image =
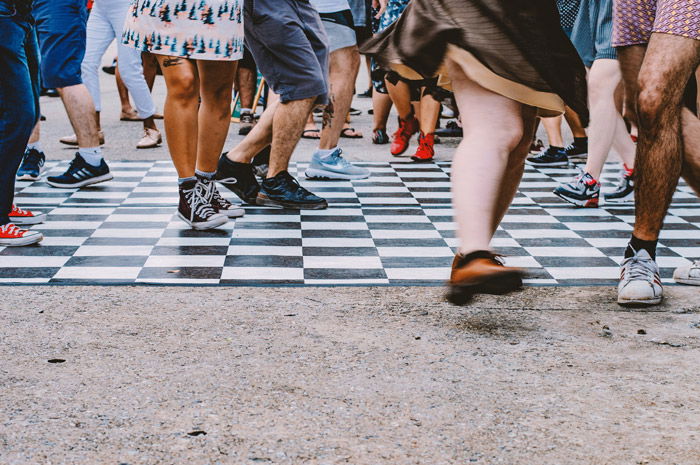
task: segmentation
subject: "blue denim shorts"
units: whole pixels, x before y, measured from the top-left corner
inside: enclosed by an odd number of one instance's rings
[[[42,85],[46,88],[62,88],[82,83],[81,74],[81,64],[85,53],[86,39],[87,8],[85,0],[34,0],[34,15],[41,56],[41,71]]]

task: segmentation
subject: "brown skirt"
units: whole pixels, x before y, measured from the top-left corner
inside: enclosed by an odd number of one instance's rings
[[[447,58],[458,62],[469,77],[487,89],[528,105],[538,108],[542,116],[550,116],[563,113],[565,103],[579,114],[584,125],[588,122],[585,69],[575,49],[561,28],[554,0],[412,0],[399,20],[364,45],[361,52],[373,55],[383,67],[395,70],[409,79],[432,77],[442,73],[442,84],[449,88],[449,76],[445,75],[444,63]]]

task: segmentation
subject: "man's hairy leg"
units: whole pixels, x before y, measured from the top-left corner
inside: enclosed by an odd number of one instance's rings
[[[682,100],[685,88],[689,79],[700,63],[700,41],[667,34],[653,33],[639,76],[638,112],[640,127],[640,135],[637,153],[636,186],[636,216],[634,236],[642,240],[652,241],[657,239],[665,216],[680,176],[683,162],[683,142],[681,128]]]
[[[303,100],[295,100],[284,103],[280,102],[275,112],[272,124],[272,142],[268,175],[269,178],[273,177],[282,171],[287,170],[290,158],[301,136],[302,131],[308,116],[313,108],[315,97],[311,97]]]

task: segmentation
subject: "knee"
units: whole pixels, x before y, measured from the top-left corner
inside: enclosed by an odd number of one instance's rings
[[[198,79],[192,74],[185,74],[172,78],[168,82],[168,97],[181,102],[197,102],[199,95]]]
[[[642,86],[640,89],[637,99],[637,109],[639,124],[647,130],[653,129],[657,125],[665,111],[668,104],[661,91],[654,86]]]
[[[522,143],[524,130],[522,122],[521,120],[516,121],[502,122],[502,126],[496,129],[492,129],[489,131],[479,131],[482,135],[485,134],[491,133],[491,140],[498,149],[499,153],[509,154],[515,151],[520,145]]]

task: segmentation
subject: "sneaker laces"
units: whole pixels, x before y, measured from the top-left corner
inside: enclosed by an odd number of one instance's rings
[[[21,229],[13,223],[7,223],[7,224],[0,226],[0,233],[4,234],[4,235],[20,237],[23,233],[23,230]]]
[[[193,188],[184,190],[186,200],[190,206],[191,211],[190,216],[190,221],[194,220],[195,214],[201,218],[206,218],[217,213],[213,206],[211,204],[211,195],[212,197],[211,187],[205,183],[197,181]]]
[[[281,177],[287,185],[291,184],[291,190],[297,190],[305,194],[313,195],[312,193],[300,185],[299,181],[286,171],[279,173],[283,175]]]
[[[652,260],[635,255],[629,258],[625,259],[623,270],[625,270],[625,279],[629,281],[634,280],[650,281],[656,279],[657,271],[654,260]]]
[[[200,182],[208,186],[208,195],[211,205],[215,203],[224,209],[230,208],[233,204],[223,197],[218,190],[214,181],[210,179],[204,179]]]
[[[346,168],[347,168],[353,165],[350,165],[352,164],[342,157],[342,149],[339,148],[330,154],[330,158],[336,163],[340,165],[341,167]]]
[[[17,206],[13,204],[12,207],[11,216],[32,216],[31,212],[27,210],[24,210]]]

